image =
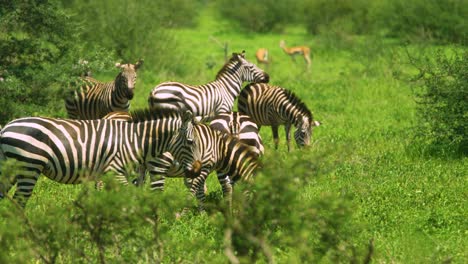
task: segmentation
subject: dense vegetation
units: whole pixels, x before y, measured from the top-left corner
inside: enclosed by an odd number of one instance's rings
[[[266,149],[262,168],[252,185],[238,184],[235,193],[235,210],[232,216],[225,212],[220,189],[214,177],[209,180],[209,205],[204,213],[192,212],[177,219],[176,214],[186,206],[195,207],[180,179],[168,180],[165,193],[152,193],[146,187],[141,189],[121,186],[112,181],[112,174],[105,177],[105,191],[96,191],[92,182],[77,186],[58,184],[47,179],[40,180],[25,210],[20,210],[7,198],[0,202],[0,263],[51,262],[167,262],[251,263],[255,261],[284,263],[389,262],[442,262],[467,263],[467,205],[466,112],[467,92],[466,5],[465,1],[401,1],[397,0],[365,1],[296,1],[298,7],[272,1],[138,1],[105,0],[101,1],[11,1],[0,3],[0,106],[0,125],[16,117],[31,115],[64,116],[63,96],[76,78],[89,69],[97,79],[112,80],[117,73],[111,64],[121,60],[135,62],[139,57],[145,60],[131,107],[146,107],[148,93],[154,85],[167,80],[176,80],[196,84],[210,82],[224,62],[222,44],[227,43],[231,53],[246,49],[248,59],[254,62],[253,54],[258,47],[269,48],[272,62],[268,69],[272,83],[292,90],[303,99],[323,125],[315,129],[312,147],[287,153],[284,144],[275,152],[269,128],[261,129]],[[277,45],[284,38],[289,45],[310,45],[313,54],[311,70],[306,72],[302,61],[293,62]],[[2,180],[15,169],[8,164],[2,167]],[[243,190],[249,190],[249,196],[243,195]]]

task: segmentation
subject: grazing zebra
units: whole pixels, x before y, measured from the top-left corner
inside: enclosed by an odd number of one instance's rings
[[[272,86],[265,84],[248,84],[242,91],[238,100],[238,109],[240,113],[249,115],[260,128],[262,125],[271,126],[276,150],[278,147],[279,140],[278,135],[278,126],[285,125],[286,138],[288,151],[290,151],[290,128],[293,124],[296,128],[294,136],[296,142],[299,147],[310,145],[310,138],[312,134],[312,127],[320,125],[320,122],[314,120],[311,112],[303,102],[291,91],[276,86]]]
[[[123,64],[117,63],[116,67],[120,68],[121,72],[117,75],[114,81],[105,83],[96,80],[90,77],[83,78],[84,84],[80,87],[79,91],[74,91],[65,101],[65,105],[69,118],[74,119],[88,120],[101,118],[109,112],[118,111],[128,112],[130,107],[130,101],[134,95],[135,84],[137,76],[136,71],[140,68],[144,61],[140,60],[134,64]]]
[[[233,53],[231,58],[218,73],[215,80],[207,84],[196,86],[189,85],[176,82],[167,82],[157,85],[151,92],[149,96],[149,106],[152,108],[161,108],[178,109],[183,111],[187,110],[191,111],[198,120],[210,121],[215,115],[219,113],[232,111],[235,99],[239,95],[243,82],[269,82],[269,75],[252,63],[249,62],[245,59],[244,50],[241,54]]]
[[[200,166],[195,170],[190,168],[193,166],[188,166],[185,172],[185,184],[203,205],[205,198],[205,183],[208,176],[212,171],[216,171],[218,180],[222,187],[223,195],[226,198],[230,209],[232,204],[232,189],[234,184],[239,180],[250,181],[253,174],[258,165],[258,156],[257,149],[251,146],[242,143],[235,137],[212,128],[208,125],[204,124],[197,124],[193,126],[194,139],[196,137],[197,151],[197,155],[192,158]]]
[[[166,171],[165,176],[170,177],[184,177],[186,186],[190,189],[191,194],[195,195],[202,208],[205,197],[205,180],[212,171],[217,171],[218,175],[218,179],[222,187],[224,195],[228,197],[228,201],[231,201],[232,191],[232,184],[240,179],[248,180],[251,176],[253,171],[257,166],[257,161],[259,154],[259,150],[255,147],[244,144],[236,138],[204,124],[192,123],[184,123],[186,133],[185,137],[193,139],[192,157],[184,160],[193,160],[201,167],[197,169],[190,169],[191,165],[183,167],[168,153],[162,157],[160,163],[164,162],[166,168],[171,167]],[[110,113],[107,118],[124,121],[131,121],[133,117],[126,113]],[[164,184],[164,178],[158,178],[157,180],[151,179],[151,189],[162,189]],[[136,184],[141,186],[145,177],[145,172],[140,170],[140,176]],[[246,130],[249,126],[245,121],[240,131],[246,131],[245,135],[249,135]],[[263,152],[263,147],[260,140],[255,143],[260,143],[262,154]],[[255,124],[251,125],[256,128]],[[240,120],[247,120],[242,118]]]
[[[38,178],[41,173],[53,180],[62,183],[73,184],[80,183],[84,178],[95,179],[107,171],[116,172],[116,178],[123,183],[128,184],[126,178],[132,170],[133,165],[144,165],[152,175],[158,173],[163,178],[165,173],[169,168],[165,162],[165,156],[169,156],[183,164],[181,168],[190,168],[193,163],[194,151],[192,134],[186,132],[187,124],[191,123],[193,117],[191,113],[182,115],[178,112],[168,110],[155,113],[146,110],[132,113],[132,122],[124,122],[116,120],[81,120],[59,119],[40,117],[30,117],[17,119],[7,124],[0,132],[0,164],[7,159],[17,160],[18,173],[14,178],[9,175],[0,175],[3,179],[0,183],[0,197],[7,193],[12,186],[17,182],[17,189],[14,196],[23,207],[30,196]]]
[[[239,141],[248,145],[255,147],[257,151],[256,152],[260,155],[264,155],[264,148],[257,124],[247,115],[243,115],[237,112],[231,112],[227,113],[221,113],[214,117],[214,118],[210,123],[210,127],[231,135],[239,139]]]

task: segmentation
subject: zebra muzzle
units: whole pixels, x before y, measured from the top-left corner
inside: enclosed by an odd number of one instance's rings
[[[201,161],[197,160],[192,164],[192,168],[188,170],[185,171],[185,177],[188,178],[193,179],[198,177],[199,175],[200,177],[202,165]]]

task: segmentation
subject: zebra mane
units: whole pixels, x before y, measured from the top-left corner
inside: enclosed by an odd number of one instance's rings
[[[129,113],[131,117],[131,122],[135,123],[160,119],[169,118],[182,118],[182,114],[178,110],[170,109],[162,109],[152,108],[154,109],[147,108],[143,108],[145,109],[140,109],[134,110],[130,112]]]
[[[300,98],[296,96],[294,92],[291,91],[286,89],[281,89],[285,92],[284,93],[290,102],[295,106],[303,113],[305,114],[308,119],[312,122],[313,118],[313,116],[311,112],[305,104]]]
[[[223,67],[219,70],[216,76],[216,79],[218,79],[222,73],[227,72],[234,72],[238,70],[240,68],[241,64],[237,62],[239,62],[238,56],[242,56],[242,55],[237,53],[233,53],[231,58],[230,58],[228,62],[225,63]],[[231,66],[235,63],[234,67]]]

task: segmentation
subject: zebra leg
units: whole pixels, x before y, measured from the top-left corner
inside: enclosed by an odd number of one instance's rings
[[[17,176],[16,178],[17,184],[17,188],[14,194],[13,199],[16,200],[19,205],[24,208],[25,207],[28,200],[32,193],[34,187],[37,181],[40,174],[34,169],[26,169],[28,170],[24,170],[22,174]]]
[[[139,174],[138,178],[135,179],[131,182],[136,186],[140,187],[145,183],[146,175],[146,170],[145,166],[141,165],[140,165],[138,169]]]
[[[290,152],[290,130],[291,126],[290,124],[286,124],[285,126],[285,130],[287,145],[288,152]]]
[[[278,149],[279,141],[278,130],[278,126],[272,125],[271,127],[274,140],[275,148],[276,149]]]
[[[205,192],[205,188],[206,179],[210,171],[211,170],[202,169],[199,176],[193,179],[188,178],[186,177],[184,178],[184,182],[187,188],[191,189],[190,190],[191,195],[195,196],[197,199],[199,203],[199,210],[202,211],[204,210],[204,204],[206,199]]]
[[[142,165],[140,165],[138,169],[139,171],[139,181],[137,186],[141,186],[145,183],[146,175],[146,168]]]
[[[158,156],[155,160],[151,160],[147,162],[146,167],[150,175],[151,185],[151,190],[159,190],[163,191],[164,189],[165,177],[168,171],[173,164],[174,160],[171,154],[166,152]],[[156,175],[160,175],[157,178]]]
[[[233,185],[228,175],[222,173],[218,173],[217,178],[218,176],[218,180],[222,188],[223,196],[227,204],[228,209],[231,214],[232,212],[232,201]]]

